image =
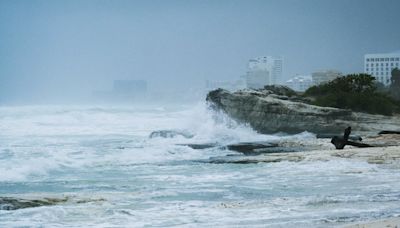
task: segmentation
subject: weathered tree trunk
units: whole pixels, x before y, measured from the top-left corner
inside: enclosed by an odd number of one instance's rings
[[[336,134],[328,133],[319,133],[321,134],[316,134],[316,137],[319,138],[334,138],[332,137],[337,136]],[[350,135],[349,138],[350,140],[355,141],[361,141],[363,140],[361,136],[357,135]]]
[[[400,131],[382,131],[377,134],[400,134]]]
[[[349,145],[359,147],[373,147],[372,145],[361,143],[356,142],[352,141],[349,141],[349,139],[351,132],[351,127],[349,127],[345,129],[343,137],[335,136],[331,139],[331,143],[334,144],[336,149],[342,149],[347,145]]]

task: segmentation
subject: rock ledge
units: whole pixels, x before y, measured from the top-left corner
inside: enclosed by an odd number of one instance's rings
[[[232,93],[226,90],[220,89],[210,91],[207,96],[207,100],[212,108],[223,111],[237,121],[248,124],[254,129],[260,133],[275,133],[279,132],[292,133],[298,133],[306,131],[317,133],[328,133],[341,134],[346,127],[352,126],[354,132],[371,133],[375,134],[382,130],[400,130],[400,118],[397,116],[392,117],[388,116],[358,113],[348,110],[326,107],[321,107],[304,103],[299,97],[293,96],[286,96],[285,90],[278,90],[280,86],[272,87],[267,89],[255,90],[243,90]],[[284,91],[278,93],[275,91]]]

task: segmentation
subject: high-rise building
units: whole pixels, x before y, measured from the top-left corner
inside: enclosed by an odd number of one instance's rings
[[[256,89],[258,88],[262,88],[266,85],[270,85],[277,84],[278,80],[282,80],[283,64],[283,57],[279,56],[262,56],[254,59],[250,59],[248,65],[248,70],[246,75],[246,79],[247,87]]]
[[[391,81],[391,71],[395,68],[399,68],[400,70],[400,51],[396,51],[398,52],[389,53],[375,54],[366,54],[364,57],[364,72],[371,75],[376,78],[376,80],[382,83],[386,86],[390,85]]]
[[[296,76],[289,80],[285,83],[288,87],[296,91],[304,92],[306,90],[313,85],[312,77],[309,75],[301,76],[303,75],[296,75]]]
[[[339,77],[343,76],[341,72],[334,70],[322,70],[324,71],[320,71],[314,72],[312,74],[312,80],[314,84],[315,85],[319,85],[333,80]]]

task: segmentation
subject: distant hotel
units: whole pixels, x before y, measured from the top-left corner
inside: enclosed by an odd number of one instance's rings
[[[270,85],[277,84],[278,80],[282,79],[283,65],[283,61],[284,63],[283,57],[279,56],[262,56],[254,59],[250,59],[248,63],[248,68],[246,76],[246,81],[247,87],[255,89],[262,88],[266,85]]]
[[[400,51],[392,53],[372,54],[366,54],[364,57],[364,72],[371,75],[376,78],[376,80],[384,84],[385,86],[390,85],[391,81],[391,71],[395,68],[399,68],[400,62]]]
[[[333,80],[339,77],[343,76],[344,75],[340,72],[335,70],[322,70],[324,71],[320,71],[314,72],[312,74],[312,80],[314,85],[319,85]]]
[[[296,76],[289,80],[285,83],[288,87],[296,91],[303,92],[313,85],[313,81],[311,76],[309,75],[301,76],[303,75],[296,75]]]
[[[297,75],[289,80],[286,81],[285,85],[292,89],[296,91],[303,92],[312,86],[330,82],[331,81],[344,75],[340,72],[335,70],[323,70],[321,71],[314,72],[310,75]]]

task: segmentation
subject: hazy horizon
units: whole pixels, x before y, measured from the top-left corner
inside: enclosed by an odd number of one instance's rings
[[[88,97],[94,90],[110,90],[114,79],[146,80],[150,91],[186,90],[185,88],[199,88],[204,86],[206,80],[224,81],[237,79],[246,72],[247,61],[251,58],[267,55],[281,55],[285,57],[283,82],[296,74],[309,74],[314,71],[324,69],[335,69],[346,73],[363,72],[363,54],[392,52],[400,49],[400,32],[397,26],[400,1],[391,0],[379,1],[346,0],[330,1],[304,0],[266,1],[34,1],[12,1],[0,0],[0,104],[25,101],[29,103],[38,101],[77,100]]]

